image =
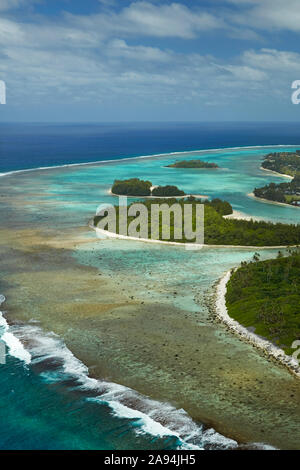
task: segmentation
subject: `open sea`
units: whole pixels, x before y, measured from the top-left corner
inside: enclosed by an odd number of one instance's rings
[[[232,147],[272,145],[300,145],[300,124],[295,122],[291,123],[284,122],[256,123],[252,122],[198,123],[139,123],[117,124],[8,124],[0,123],[0,171],[7,171],[39,167],[108,160],[117,160],[121,158],[175,152]]]
[[[217,449],[238,448],[238,443],[196,423],[182,410],[178,410],[168,404],[159,403],[122,386],[89,378],[87,367],[75,357],[58,336],[43,332],[38,325],[8,325],[5,319],[5,297],[0,296],[0,336],[6,345],[6,360],[0,366],[0,449]],[[260,179],[266,181],[276,181],[276,176],[257,175],[257,155],[263,153],[262,146],[271,147],[276,146],[300,148],[300,125],[296,123],[229,123],[150,123],[104,124],[0,124],[0,176],[15,171],[102,161],[115,161],[115,176],[125,176],[126,159],[145,156],[199,151],[209,149],[208,159],[222,161],[226,170],[220,177],[220,183],[207,180],[204,194],[228,198],[236,210],[274,220],[299,223],[300,217],[295,208],[283,208],[259,203],[242,197]],[[79,185],[79,178],[92,177],[87,171],[80,176],[79,172],[61,176],[70,185]],[[144,159],[136,159],[127,174],[143,176],[143,169],[138,166]],[[242,172],[243,164],[248,173],[248,181],[233,177],[235,168]],[[142,405],[135,409],[124,404],[124,397]],[[103,174],[99,174],[99,180],[104,189],[109,170],[105,170]],[[246,161],[244,147],[251,147],[248,153],[254,157],[253,163]],[[151,168],[159,181],[159,168]],[[185,189],[189,189],[189,183],[184,184],[177,184]],[[230,259],[226,259],[224,266],[230,265]],[[1,227],[5,226],[5,220],[1,220]]]

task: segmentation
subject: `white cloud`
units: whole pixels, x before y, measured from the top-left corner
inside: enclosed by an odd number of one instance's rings
[[[107,35],[114,34],[140,35],[158,37],[176,37],[186,39],[190,39],[196,37],[199,32],[204,32],[221,28],[225,26],[222,20],[216,16],[201,10],[189,8],[179,3],[174,3],[166,5],[156,5],[146,1],[134,2],[117,13],[101,13],[97,15],[87,16],[77,16],[68,14],[69,21],[83,28],[96,28],[103,33]]]
[[[296,32],[300,32],[300,15],[299,0],[227,0],[227,2],[239,5],[243,4],[246,7],[244,11],[242,6],[239,12],[233,13],[231,18],[234,22],[260,29],[266,30],[271,29],[284,30],[288,30]]]
[[[24,31],[20,25],[15,22],[12,21],[4,18],[0,18],[0,44],[23,44],[23,41],[25,41],[25,35]]]
[[[186,40],[200,33],[222,27],[223,23],[214,16],[194,8],[188,8],[178,3],[166,4],[156,4],[138,1],[116,13],[105,9],[100,14],[81,16],[66,14],[52,22],[40,16],[29,22],[12,21],[12,16],[0,19],[0,78],[7,82],[9,102],[18,103],[32,102],[36,103],[71,102],[82,100],[92,103],[99,101],[113,102],[126,101],[130,104],[133,99],[143,104],[155,102],[180,104],[189,101],[200,104],[221,102],[230,105],[236,100],[245,99],[245,87],[248,91],[247,99],[251,100],[251,96],[264,98],[264,93],[270,93],[268,83],[272,81],[279,90],[285,90],[287,81],[295,80],[300,61],[300,55],[292,52],[284,52],[273,49],[249,50],[238,56],[223,60],[193,52],[181,52],[157,46],[157,37],[161,43],[164,37],[168,38],[172,36]],[[151,36],[155,36],[155,45],[151,45]],[[253,0],[252,5],[259,6]]]
[[[19,6],[25,2],[22,0],[0,0],[0,10],[2,11],[12,9]]]
[[[171,60],[171,54],[164,51],[158,48],[141,46],[129,46],[124,40],[116,39],[110,42],[107,47],[107,51],[106,51],[109,56],[122,58],[127,59],[145,61],[152,61],[165,62]]]
[[[261,70],[256,69],[247,65],[229,65],[225,66],[219,66],[219,68],[230,73],[234,77],[239,80],[244,81],[260,81],[268,79],[268,76],[266,72]]]
[[[243,93],[246,84],[253,89],[259,89],[261,83],[268,78],[267,71],[245,63],[248,58],[244,55],[233,64],[220,64],[215,58],[202,56],[198,54],[182,54],[140,45],[130,45],[123,40],[115,39],[98,50],[75,47],[63,50],[11,45],[3,48],[3,57],[0,63],[0,77],[5,80],[12,95],[11,100],[18,102],[32,102],[53,103],[55,100],[72,103],[75,99],[94,102],[98,100],[107,102],[119,100],[130,102],[132,99],[139,100],[144,104],[153,102],[162,103],[183,103],[190,100],[206,103],[218,100],[229,101],[236,99]]]
[[[256,52],[253,50],[245,51],[244,56],[244,61],[251,65],[251,66],[270,71],[276,71],[276,73],[287,74],[296,73],[294,72],[300,71],[300,54],[298,53],[286,51],[279,51],[275,49],[270,49],[264,48]]]
[[[208,13],[197,10],[193,11],[181,4],[177,3],[173,3],[169,5],[156,5],[146,2],[132,3],[128,8],[124,10],[122,15],[123,19],[137,28],[139,32],[142,32],[157,36],[170,36],[186,38],[190,38],[195,37],[197,32],[210,30],[224,26],[220,20]]]
[[[40,0],[0,0],[0,11],[13,10],[13,9],[28,5],[30,3],[36,2]]]

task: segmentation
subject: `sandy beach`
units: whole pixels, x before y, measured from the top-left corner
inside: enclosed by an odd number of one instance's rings
[[[235,320],[229,316],[226,304],[227,283],[228,283],[234,270],[228,270],[216,285],[215,313],[215,317],[226,325],[230,330],[232,332],[240,337],[244,341],[263,351],[267,358],[277,361],[279,364],[283,365],[293,374],[300,378],[300,367],[298,362],[293,357],[286,355],[284,351],[274,345],[274,344],[250,331]]]
[[[264,219],[260,217],[258,217],[250,216],[242,212],[241,212],[234,210],[233,209],[233,213],[228,215],[223,216],[224,219],[229,219],[242,220],[251,221],[249,220],[259,221]]]
[[[262,203],[266,203],[276,205],[287,207],[296,208],[294,209],[299,209],[299,207],[291,204],[283,203],[275,201],[272,201],[264,198],[260,198],[255,196],[254,193],[248,193],[247,196],[256,200]]]
[[[280,173],[277,172],[272,170],[266,169],[261,166],[260,169],[267,172],[271,173],[279,177],[283,177],[286,178],[291,179],[295,178],[293,176]]]
[[[148,243],[173,246],[180,247],[192,250],[198,250],[204,248],[204,247],[211,248],[246,249],[264,250],[271,249],[279,249],[288,248],[288,246],[279,245],[277,246],[250,246],[242,245],[244,246],[236,245],[213,245],[192,243],[188,243],[172,242],[166,241],[141,238],[133,237],[122,235],[104,230],[94,226],[91,223],[89,226],[96,232],[97,238],[102,239],[108,238],[131,241],[135,242]]]
[[[91,377],[126,386],[152,399],[171,404],[178,410],[184,409],[194,420],[242,443],[262,442],[280,448],[297,449],[299,444],[300,388],[299,380],[276,362],[270,362],[264,354],[230,332],[226,325],[212,318],[208,304],[214,305],[215,296],[212,286],[224,272],[253,256],[253,251],[263,247],[217,247],[218,251],[206,246],[194,254],[186,251],[183,244],[175,244],[171,250],[168,244],[138,243],[134,240],[97,239],[94,231],[86,226],[96,208],[99,195],[99,184],[94,184],[96,169],[89,176],[91,184],[87,195],[88,170],[81,169],[83,184],[77,187],[68,179],[76,170],[64,169],[42,174],[29,173],[2,178],[2,201],[0,212],[5,224],[0,233],[0,252],[2,261],[1,292],[6,296],[5,317],[9,324],[17,322],[38,325],[46,332],[52,332],[59,336],[76,357],[87,366]],[[53,193],[53,188],[61,188],[63,175],[66,174],[62,193]],[[141,409],[129,398],[126,403],[130,408]],[[268,253],[264,256],[276,256],[271,247],[266,247]],[[103,192],[107,191],[107,185],[103,185]]]

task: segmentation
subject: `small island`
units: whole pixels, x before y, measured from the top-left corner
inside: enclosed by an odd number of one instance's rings
[[[226,304],[229,316],[247,328],[252,330],[258,335],[262,336],[281,348],[289,355],[295,351],[291,348],[294,341],[300,339],[300,313],[299,309],[300,299],[300,249],[290,250],[289,256],[285,257],[279,251],[277,259],[260,261],[258,253],[254,255],[253,260],[249,263],[243,262],[240,268],[233,273],[227,285]]]
[[[151,192],[152,182],[148,181],[141,180],[137,178],[133,178],[126,180],[115,180],[111,190],[112,193],[117,195],[134,196],[150,196]]]
[[[185,192],[181,190],[180,190],[175,186],[169,185],[165,185],[167,186],[158,186],[153,188],[152,192],[152,196],[159,197],[166,197],[181,196],[185,196]]]
[[[291,182],[287,183],[282,183],[278,184],[272,183],[263,187],[254,189],[254,196],[260,198],[270,201],[275,202],[287,204],[300,207],[300,173],[295,176]]]
[[[296,150],[295,152],[277,152],[271,153],[265,156],[263,162],[261,166],[262,169],[272,171],[277,173],[283,175],[294,177],[300,170],[300,150]]]
[[[172,185],[160,186],[153,186],[152,183],[153,182],[141,180],[138,178],[133,178],[126,180],[115,180],[112,187],[110,191],[111,194],[119,196],[139,197],[166,198],[171,198],[175,197],[182,198],[189,196],[185,192],[181,190],[177,187]],[[197,195],[194,197],[202,198],[206,198],[206,196]]]
[[[186,168],[205,169],[215,169],[219,168],[217,164],[207,162],[197,159],[193,160],[182,160],[166,166],[166,168]]]

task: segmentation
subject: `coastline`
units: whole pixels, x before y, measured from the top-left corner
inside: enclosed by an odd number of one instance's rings
[[[141,238],[133,237],[122,235],[104,230],[94,226],[90,220],[89,227],[93,229],[96,233],[97,238],[102,239],[108,238],[140,242],[147,243],[153,243],[181,247],[192,250],[195,249],[209,248],[213,248],[250,249],[260,250],[273,249],[271,250],[278,249],[291,248],[291,246],[284,245],[276,246],[259,246],[237,245],[214,245],[204,244],[188,243],[172,242],[160,240],[156,240]],[[298,245],[294,245],[295,248]]]
[[[251,332],[245,327],[229,316],[226,304],[226,299],[227,285],[234,270],[231,269],[224,274],[214,287],[215,289],[215,293],[213,305],[213,315],[214,319],[218,320],[227,326],[231,332],[240,337],[244,341],[250,344],[256,348],[262,351],[267,358],[273,360],[279,364],[284,366],[288,369],[290,373],[300,378],[300,365],[295,359],[290,356],[286,355],[284,351],[269,341]]]
[[[131,157],[122,157],[114,159],[104,160],[99,160],[86,162],[76,163],[69,163],[58,165],[40,167],[26,168],[14,170],[2,171],[0,173],[0,177],[8,176],[20,173],[24,173],[36,171],[52,170],[55,169],[72,167],[83,166],[87,166],[99,165],[109,163],[115,163],[121,161],[141,159],[157,157],[164,157],[189,153],[197,153],[212,152],[216,152],[224,150],[254,149],[263,148],[275,148],[299,147],[300,145],[286,144],[269,144],[271,145],[249,146],[227,147],[223,147],[204,149],[184,150],[176,152],[172,151],[165,153],[152,154],[148,155],[143,155]]]
[[[275,174],[277,176],[286,178],[293,179],[294,177],[290,175],[279,173],[273,170],[266,169],[261,166],[260,168],[261,170]]]
[[[278,202],[276,201],[272,201],[264,198],[260,198],[255,196],[254,193],[248,193],[247,196],[260,202],[265,203],[276,205],[278,205],[286,207],[291,207],[297,209],[299,209],[299,206],[296,206],[291,204]]]
[[[51,233],[42,243],[56,247],[55,251],[45,249],[41,258],[50,263],[51,276],[44,272],[44,266],[30,274],[31,259],[36,265],[40,261],[33,250],[27,248],[41,243],[39,239],[13,233],[25,247],[26,264],[24,277],[17,273],[14,278],[16,286],[25,286],[24,291],[17,287],[7,292],[11,319],[16,315],[29,322],[32,317],[32,298],[37,306],[35,316],[47,330],[55,331],[59,336],[64,337],[72,352],[90,367],[91,376],[112,378],[116,383],[124,383],[137,390],[143,390],[146,395],[159,398],[186,408],[195,419],[206,424],[216,423],[216,428],[247,442],[249,435],[260,441],[264,437],[259,433],[261,416],[257,418],[250,413],[253,408],[248,399],[258,400],[256,407],[267,421],[268,415],[260,410],[265,406],[263,399],[274,391],[274,397],[270,397],[270,417],[280,411],[280,400],[288,399],[292,377],[284,369],[269,371],[270,363],[262,364],[260,356],[251,352],[251,347],[243,344],[238,338],[232,340],[232,334],[226,333],[228,340],[223,338],[223,327],[212,327],[211,321],[202,326],[203,314],[199,315],[200,325],[185,299],[186,291],[194,292],[181,282],[174,286],[174,280],[167,285],[168,278],[173,276],[165,276],[165,283],[161,282],[162,276],[156,278],[145,275],[145,282],[141,282],[143,264],[137,256],[136,271],[131,270],[131,279],[128,279],[127,270],[121,271],[117,263],[112,264],[108,275],[102,267],[107,256],[98,262],[100,274],[93,270],[89,259],[98,259],[102,246],[87,249],[91,254],[83,268],[77,269],[63,240],[66,230],[64,225],[60,233]],[[257,397],[262,387],[252,382],[252,374],[264,381],[262,398]],[[294,410],[296,400],[290,400],[289,422],[298,417]],[[6,256],[13,260],[12,273],[21,263],[8,252]],[[76,219],[74,234],[78,231],[77,222],[82,223],[82,214],[78,210]],[[289,440],[287,445],[298,437],[298,433],[286,432]],[[195,291],[203,283],[201,297],[206,284],[195,278]],[[51,303],[51,317],[45,299],[46,293]],[[149,272],[156,268],[150,256]],[[233,347],[238,351],[236,364],[232,353]],[[103,245],[104,253],[114,254],[114,246],[109,252]],[[121,292],[126,281],[126,299]],[[35,221],[39,230],[44,227],[40,221]],[[33,294],[25,297],[20,294],[25,291]],[[219,363],[224,367],[226,374],[218,368]],[[279,373],[278,388],[272,376],[277,378]],[[189,345],[185,346],[185,337],[189,337]],[[277,437],[274,443],[279,446],[281,441]],[[212,283],[222,274],[221,269]],[[3,243],[11,239],[3,236]],[[120,262],[124,256],[115,256]],[[272,422],[269,426],[271,437],[272,433]],[[159,262],[164,252],[158,254]],[[61,221],[55,216],[56,225]],[[41,297],[43,304],[37,304]],[[205,309],[205,323],[208,313]],[[58,271],[58,262],[62,271]],[[176,352],[180,358],[174,357]]]
[[[223,216],[224,219],[229,219],[242,220],[251,221],[249,220],[257,221],[264,220],[264,219],[259,217],[251,216],[239,211],[233,210],[232,214],[226,215]]]
[[[209,197],[210,196],[200,195],[186,194],[182,196],[138,196],[122,195],[116,194],[111,191],[111,189],[109,189],[108,192],[109,195],[116,197],[124,197],[138,199],[182,199],[193,196],[194,197],[200,199],[208,199]]]

